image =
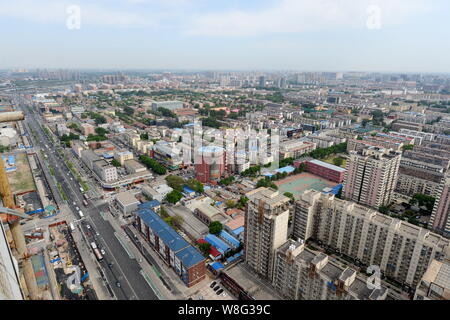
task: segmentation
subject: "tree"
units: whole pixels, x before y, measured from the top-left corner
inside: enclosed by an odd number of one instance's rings
[[[409,150],[413,150],[414,146],[410,144],[408,145],[406,145],[402,146],[402,150],[405,151]]]
[[[213,221],[215,222],[211,222],[209,226],[209,233],[216,235],[220,234],[220,233],[223,229],[223,225],[218,221]]]
[[[386,206],[380,206],[379,208],[379,212],[383,214],[388,214],[389,212],[389,208]]]
[[[121,167],[121,163],[116,159],[113,159],[111,162],[112,165],[116,167]]]
[[[95,127],[95,132],[100,136],[105,136],[108,132],[109,131],[101,127],[97,127],[96,129]]]
[[[181,192],[183,190],[183,186],[185,183],[184,179],[182,177],[174,175],[170,175],[165,178],[165,179],[168,185],[175,190],[177,190]]]
[[[236,206],[236,202],[234,200],[230,199],[231,200],[226,200],[225,205],[227,206],[225,207],[232,208]]]
[[[204,192],[204,188],[203,184],[196,179],[194,178],[190,179],[187,182],[188,187],[195,191],[199,193],[203,193]]]
[[[293,194],[289,192],[285,192],[284,195],[285,196],[291,199],[292,200],[294,200],[294,195]]]
[[[140,136],[141,140],[149,140],[149,138],[148,133],[142,133]]]
[[[183,196],[181,192],[177,190],[173,190],[173,191],[167,194],[166,196],[166,200],[170,203],[175,204],[179,202]]]
[[[123,109],[125,113],[129,116],[133,116],[134,112],[134,109],[128,106],[125,106],[127,107],[123,107],[125,108]]]
[[[339,157],[333,159],[333,164],[337,166],[341,166],[343,164],[344,160],[343,158]]]
[[[149,168],[151,168],[153,172],[158,173],[156,174],[162,175],[166,174],[167,171],[165,167],[163,166],[157,161],[156,160],[144,155],[141,155],[139,158],[140,161]]]
[[[199,248],[201,252],[202,252],[204,256],[208,256],[209,254],[209,250],[210,252],[211,247],[210,243],[207,242],[199,244]]]

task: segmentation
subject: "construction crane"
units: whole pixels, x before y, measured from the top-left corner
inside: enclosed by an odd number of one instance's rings
[[[7,232],[7,236],[12,240],[12,249],[23,269],[23,275],[25,280],[27,292],[30,299],[35,300],[40,298],[36,280],[30,257],[27,250],[25,239],[20,223],[20,214],[12,214],[16,208],[4,165],[3,160],[0,160],[0,194],[4,207],[11,209],[13,211],[3,210],[7,213],[0,213],[0,219],[9,225],[9,232]],[[17,121],[24,120],[24,114],[21,112],[5,112],[0,114],[0,123],[2,122]]]

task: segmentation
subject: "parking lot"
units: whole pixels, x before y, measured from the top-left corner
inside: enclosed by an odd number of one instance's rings
[[[218,280],[213,280],[206,282],[204,286],[197,291],[197,292],[190,296],[193,300],[235,300],[235,299],[220,283],[220,279],[216,279]],[[221,290],[223,290],[218,296],[216,292],[220,291]],[[214,286],[215,287],[211,288],[212,283],[214,283],[215,282]],[[215,291],[213,290],[216,288],[218,289]]]

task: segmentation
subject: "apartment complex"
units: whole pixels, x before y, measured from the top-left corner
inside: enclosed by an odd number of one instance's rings
[[[437,232],[442,233],[445,237],[450,237],[450,176],[447,176],[442,182],[436,195],[436,199],[431,218],[430,217],[429,225]]]
[[[385,300],[388,290],[383,287],[376,289],[368,287],[366,279],[357,276],[357,272],[350,268],[341,266],[333,261],[325,254],[320,252],[316,252],[306,248],[303,241],[295,241],[291,239],[276,250],[274,266],[273,286],[278,290],[283,297],[292,300]]]
[[[360,151],[351,151],[347,165],[347,173],[344,185],[343,194],[344,198],[372,207],[377,208],[381,206],[388,205],[391,201],[394,190],[396,185],[401,156],[401,154],[388,149],[373,148],[364,149]]]
[[[274,255],[276,249],[286,242],[287,238],[289,214],[289,198],[272,189],[262,187],[247,193],[246,196],[249,200],[246,205],[244,244],[244,259],[248,266],[258,275],[270,281],[272,280]]]
[[[338,199],[331,195],[312,190],[304,192],[296,203],[295,207],[293,233],[294,237],[304,240],[312,238],[321,242],[345,255],[358,260],[366,266],[377,265],[389,277],[399,282],[412,286],[416,285],[433,259],[439,260],[450,257],[450,240],[430,231],[403,221],[384,215],[353,202]]]
[[[287,141],[280,144],[280,159],[290,158],[297,159],[301,157],[303,155],[307,153],[311,152],[316,149],[316,144],[312,142],[297,140],[289,140],[291,141]]]

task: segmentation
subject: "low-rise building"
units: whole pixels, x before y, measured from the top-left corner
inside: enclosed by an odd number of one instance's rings
[[[122,214],[127,215],[134,211],[138,209],[138,206],[140,203],[131,191],[127,191],[116,194],[116,200],[115,198],[118,207]]]

